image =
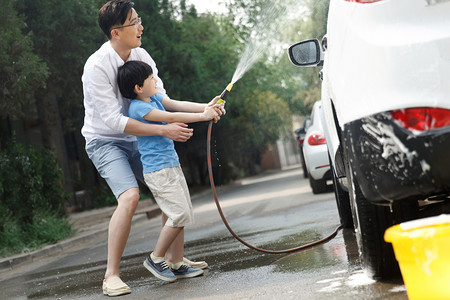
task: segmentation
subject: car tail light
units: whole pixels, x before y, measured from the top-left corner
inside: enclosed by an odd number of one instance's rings
[[[353,2],[366,4],[369,3],[373,3],[378,2],[383,0],[344,0],[348,2]]]
[[[427,131],[444,127],[450,126],[450,110],[438,108],[410,108],[406,109],[391,111],[391,114],[394,119],[400,123],[400,125],[409,130]]]
[[[302,138],[297,141],[299,141],[299,145],[302,146],[304,142],[304,139]]]
[[[326,141],[325,136],[323,132],[315,132],[309,136],[308,140],[308,144],[312,146],[319,145],[327,144],[326,143]]]

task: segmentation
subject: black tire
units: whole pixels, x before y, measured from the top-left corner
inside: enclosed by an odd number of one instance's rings
[[[349,193],[343,189],[336,175],[334,168],[330,159],[330,165],[332,176],[334,193],[335,193],[336,202],[339,214],[341,224],[343,228],[352,228],[354,227],[351,208],[350,204],[350,200]]]
[[[375,279],[381,279],[398,278],[400,274],[399,266],[395,258],[392,245],[384,241],[384,233],[386,229],[395,224],[394,219],[389,207],[375,205],[366,200],[362,193],[358,183],[354,176],[350,165],[347,171],[347,178],[349,178],[349,193],[355,232],[361,260],[364,269],[368,275]]]
[[[310,186],[312,189],[313,194],[318,194],[322,193],[327,192],[327,187],[326,180],[322,179],[318,180],[313,179],[313,178],[310,173],[308,175]]]
[[[302,149],[302,147],[300,147],[300,155],[302,167],[303,173],[303,178],[308,178],[308,173],[305,160],[304,155]]]

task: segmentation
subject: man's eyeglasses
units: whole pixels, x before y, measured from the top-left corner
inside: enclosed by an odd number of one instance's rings
[[[137,21],[131,24],[128,25],[118,26],[111,29],[117,29],[121,28],[134,26],[134,27],[138,28],[139,25],[141,25],[142,21],[141,22],[141,17],[138,17]]]

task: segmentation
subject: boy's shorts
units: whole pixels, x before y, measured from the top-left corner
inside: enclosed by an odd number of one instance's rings
[[[162,211],[168,218],[165,225],[171,227],[183,227],[194,221],[192,206],[188,188],[182,169],[179,167],[174,167],[166,168],[153,172],[144,174],[145,181],[152,193],[158,205]]]
[[[103,139],[96,139],[86,144],[86,151],[89,157],[95,166],[100,175],[104,178],[117,199],[123,192],[138,186],[136,178],[143,182],[143,170],[139,152],[137,146],[137,141],[129,142],[121,140]]]

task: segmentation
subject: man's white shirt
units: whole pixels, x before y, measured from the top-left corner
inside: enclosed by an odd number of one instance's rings
[[[108,41],[103,44],[97,51],[90,56],[85,65],[82,77],[85,113],[84,125],[81,131],[86,140],[86,143],[98,138],[116,139],[130,141],[136,141],[135,137],[124,132],[128,119],[128,109],[130,100],[123,97],[120,92],[117,82],[117,78],[118,68],[125,63]],[[152,67],[154,76],[157,80],[157,89],[159,93],[166,95],[162,80],[158,76],[158,72],[156,64],[147,51],[139,47],[132,49],[128,60],[137,60],[146,62]]]

